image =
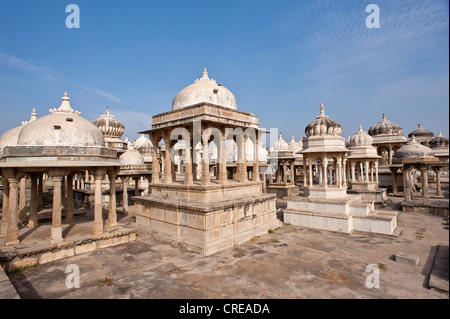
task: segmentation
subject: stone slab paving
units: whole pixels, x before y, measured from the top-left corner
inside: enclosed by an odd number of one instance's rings
[[[78,298],[207,299],[211,298],[222,299],[251,298],[274,299],[340,299],[405,298],[448,299],[448,293],[427,288],[438,245],[448,246],[449,238],[448,226],[442,217],[412,213],[399,213],[398,223],[403,230],[399,237],[395,237],[362,233],[345,234],[307,229],[285,224],[281,227],[241,245],[206,257],[186,250],[182,245],[161,240],[148,233],[143,229],[138,229],[136,241],[68,258],[10,274],[10,279],[21,298]],[[80,272],[80,288],[67,288],[66,281],[69,274],[64,272],[69,265],[77,265]],[[395,262],[395,255],[400,252],[417,255],[420,261],[417,266]],[[368,288],[375,275],[374,264],[379,272],[379,288]]]

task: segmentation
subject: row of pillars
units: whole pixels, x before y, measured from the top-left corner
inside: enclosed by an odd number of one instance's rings
[[[292,185],[295,184],[295,173],[294,160],[279,160],[277,169],[270,174],[269,177],[269,184],[273,184],[275,179],[275,183],[282,183],[287,185],[288,183]],[[288,178],[289,176],[289,180],[288,182]]]
[[[409,202],[412,201],[412,188],[414,183],[412,173],[414,167],[407,167],[405,168],[400,168],[403,176],[403,180],[405,201]],[[419,168],[421,173],[422,185],[422,196],[424,204],[430,204],[429,188],[428,179],[428,175],[429,169],[423,166]],[[437,196],[442,196],[440,169],[433,169],[436,175]],[[391,168],[392,177],[393,193],[398,193],[397,178],[397,172],[398,168]]]
[[[158,145],[161,138],[165,141],[164,166],[164,174],[162,183],[169,184],[175,181],[176,172],[175,171],[175,163],[172,162],[170,155],[171,149],[177,141],[171,140],[168,132],[162,135],[151,134],[151,140],[154,145]],[[244,182],[248,181],[246,153],[245,144],[249,136],[245,135],[237,137],[237,155],[238,155],[236,180],[240,182]],[[217,166],[218,170],[216,177],[219,184],[226,184],[228,181],[227,166],[226,168],[225,144],[226,140],[225,129],[221,129],[221,139],[218,146],[218,162]],[[211,175],[209,169],[209,149],[210,135],[202,133],[202,164],[201,183],[207,186],[211,181]],[[194,159],[194,152],[190,151],[194,140],[190,140],[190,144],[185,148],[185,157],[184,184],[189,185],[193,184],[194,180],[196,165]],[[153,147],[152,180],[153,183],[159,183],[160,179],[159,175],[160,171],[158,159],[157,148]],[[254,150],[253,172],[259,172],[258,149],[258,137],[255,137]],[[255,173],[251,176],[253,181],[260,181],[259,173]]]
[[[5,179],[5,185],[3,199],[3,207],[1,231],[1,236],[5,238],[5,245],[15,245],[19,243],[19,231],[18,224],[19,220],[18,197],[19,182],[23,177],[24,173],[17,172],[13,169],[3,169],[3,175]],[[62,187],[64,178],[67,174],[67,201],[65,222],[69,222],[74,220],[73,211],[73,178],[74,174],[61,169],[50,169],[48,173],[52,180],[53,186],[52,223],[50,238],[52,243],[63,243],[61,218],[63,191]],[[118,172],[115,170],[107,170],[104,168],[97,168],[92,171],[94,178],[94,216],[93,235],[102,235],[104,229],[102,211],[102,181],[107,173],[110,181],[110,198],[108,218],[106,222],[106,226],[115,226],[117,225],[115,180]],[[27,173],[31,180],[30,213],[28,227],[38,227],[38,220],[37,216],[38,208],[38,199],[43,197],[39,196],[38,183],[38,174],[34,173]],[[41,177],[39,185],[42,185],[42,174]]]
[[[317,156],[311,157],[304,154],[303,157],[303,164],[304,178],[303,180],[305,189],[306,187],[312,188],[314,184],[313,183],[314,177],[313,175],[314,165],[319,175],[319,185],[325,188],[333,184],[333,179],[337,187],[347,187],[347,183],[346,172],[345,168],[347,160],[343,156],[339,155],[336,157],[337,163],[329,166],[327,155],[323,155],[320,159],[322,163],[313,163]],[[334,174],[334,180],[332,177],[333,172]]]
[[[350,173],[350,180],[352,183],[356,181],[363,182],[379,182],[378,175],[378,160],[372,161],[367,160],[363,162],[350,161],[349,165]],[[359,166],[358,168],[357,170],[357,166]]]

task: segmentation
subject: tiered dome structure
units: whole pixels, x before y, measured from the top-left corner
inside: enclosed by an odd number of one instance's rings
[[[114,115],[110,114],[109,107],[106,107],[105,115],[104,113],[98,118],[92,122],[96,126],[100,129],[104,137],[106,147],[114,149],[120,154],[124,152],[127,144],[121,140],[121,138],[125,131],[125,127],[123,123],[116,119]]]
[[[198,79],[192,84],[180,91],[175,97],[172,103],[172,110],[177,110],[186,107],[202,103],[208,103],[235,110],[237,109],[236,99],[232,92],[225,88],[222,84],[218,84],[215,80],[208,77],[208,73],[205,67],[202,78]]]
[[[382,121],[381,121],[374,126],[369,129],[368,134],[372,136],[387,134],[398,135],[402,135],[403,131],[402,127],[394,123],[392,123],[386,119],[386,116],[384,112],[382,116]]]
[[[438,136],[435,137],[429,142],[430,148],[434,149],[445,148],[449,149],[449,139],[443,136],[441,132],[440,130]]]
[[[307,125],[305,129],[305,133],[307,137],[314,136],[321,136],[325,135],[332,136],[339,136],[342,132],[342,128],[339,123],[333,120],[329,119],[329,117],[325,115],[323,102],[320,107],[320,115],[316,117],[314,121]]]

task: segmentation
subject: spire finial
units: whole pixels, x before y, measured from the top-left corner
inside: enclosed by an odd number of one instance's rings
[[[418,128],[421,129],[422,128],[422,124],[418,124]]]
[[[382,115],[382,121],[386,121],[386,116],[384,112]]]
[[[442,135],[441,131],[439,131],[438,136],[441,137],[442,137]]]
[[[106,109],[105,114],[107,115],[111,114],[109,112],[109,106],[106,106]]]
[[[362,133],[363,131],[362,125],[360,124],[359,128],[359,132]]]
[[[414,135],[412,135],[411,145],[412,144],[416,144],[416,140]]]
[[[204,68],[202,79],[207,80],[209,80],[208,73],[206,68]]]
[[[323,103],[321,103],[320,108],[320,116],[325,116],[324,110],[324,106]]]

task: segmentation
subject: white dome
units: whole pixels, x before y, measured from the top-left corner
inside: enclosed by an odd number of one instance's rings
[[[24,126],[20,133],[17,144],[19,145],[48,146],[72,146],[95,147],[104,147],[105,145],[103,134],[95,125],[80,116],[80,112],[74,110],[70,107],[68,94],[66,92],[63,97],[61,106],[57,109],[50,109],[50,114],[33,121]]]
[[[129,149],[121,155],[120,155],[119,159],[119,163],[123,166],[130,165],[143,165],[144,163],[144,158],[142,154],[138,151],[131,149]]]
[[[361,124],[359,130],[348,142],[347,147],[366,146],[372,146],[373,138],[365,132],[363,130]]]
[[[197,79],[194,83],[181,90],[175,97],[172,104],[172,110],[176,110],[193,105],[201,103],[209,103],[232,109],[237,109],[236,99],[232,92],[220,84],[217,84],[215,80],[209,78],[205,68],[201,79]]]
[[[0,137],[0,154],[5,146],[13,146],[17,145],[19,136],[24,126],[36,120],[37,116],[36,110],[33,108],[31,115],[31,117],[29,121],[22,121],[22,125],[11,129],[7,131],[2,135]]]
[[[288,150],[289,146],[287,142],[282,138],[282,134],[280,132],[279,137],[279,138],[274,144],[274,151],[287,150]]]
[[[151,154],[153,150],[153,145],[151,141],[142,134],[141,135],[141,136],[134,141],[132,145],[133,145],[133,148],[137,150],[141,153],[146,154]]]

